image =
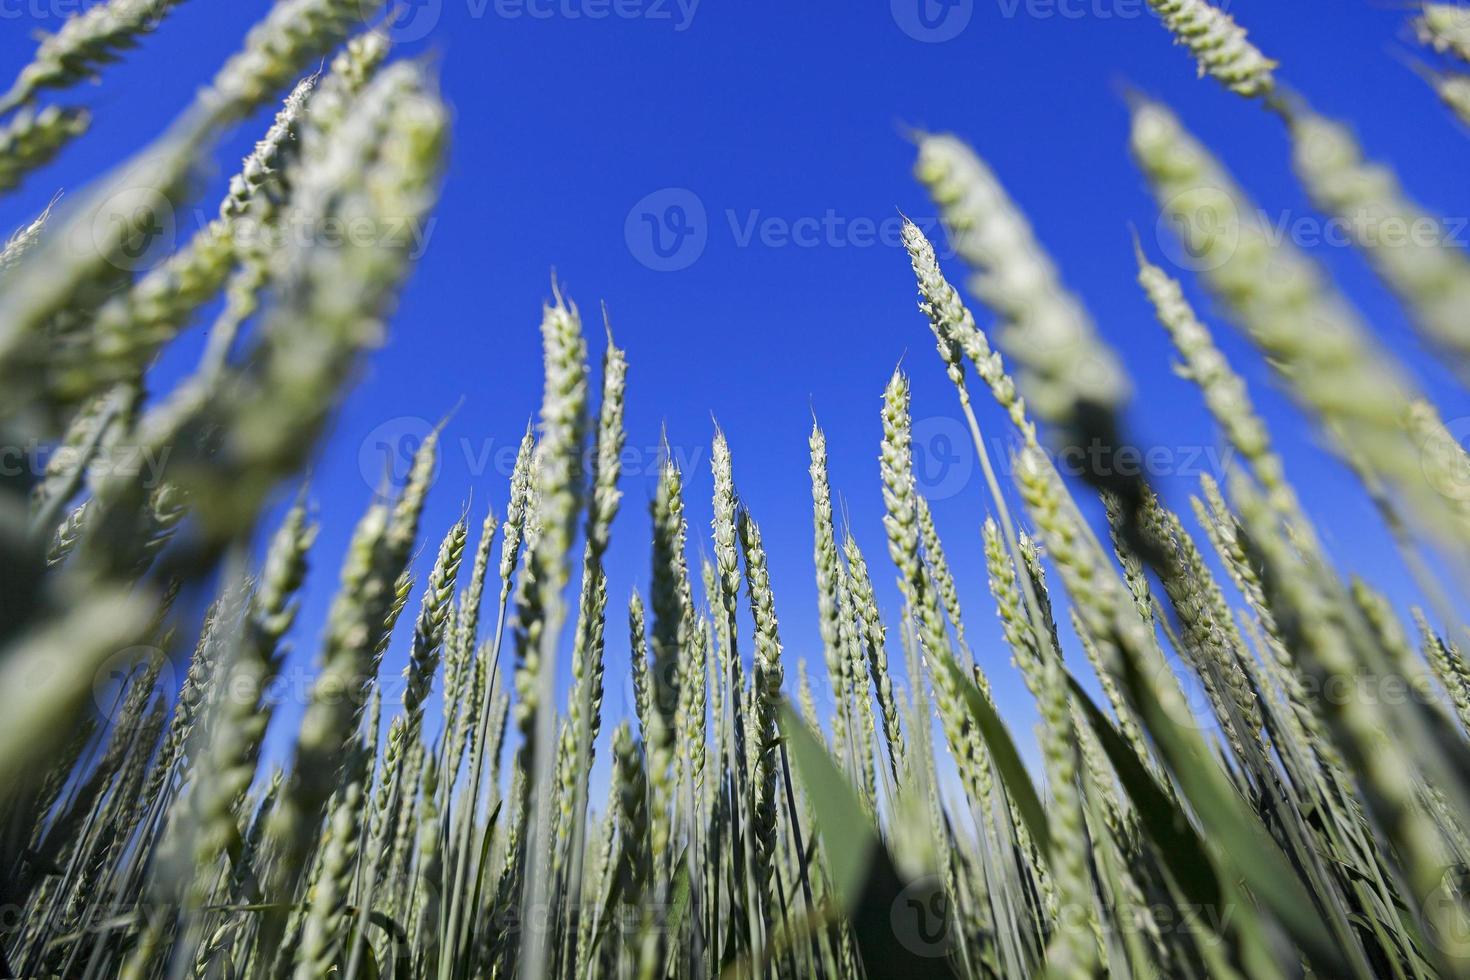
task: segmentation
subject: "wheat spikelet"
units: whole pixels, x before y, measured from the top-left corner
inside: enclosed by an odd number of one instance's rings
[[[1145,512],[1146,532],[1170,559],[1160,579],[1180,622],[1180,652],[1200,678],[1217,718],[1221,721],[1238,755],[1247,756],[1242,740],[1248,738],[1265,748],[1260,733],[1263,726],[1259,704],[1241,665],[1242,642],[1218,588],[1200,554],[1175,515],[1165,509],[1151,496]]]
[[[1452,111],[1459,120],[1470,127],[1470,74],[1455,72],[1448,73],[1431,73],[1430,81],[1443,104]]]
[[[1413,22],[1419,41],[1439,53],[1452,55],[1463,62],[1470,63],[1470,12],[1459,3],[1427,2],[1422,5],[1421,15]]]
[[[776,792],[777,770],[776,741],[778,737],[776,721],[784,675],[781,659],[781,648],[765,553],[758,525],[747,512],[742,511],[739,520],[739,532],[754,625],[753,717],[756,724],[752,733],[757,745],[755,769],[753,776],[755,794],[752,810],[756,841],[756,884],[764,893],[771,888],[777,859],[776,844],[777,818]],[[841,684],[840,668],[833,685]]]
[[[1400,298],[1423,334],[1457,360],[1462,373],[1470,350],[1470,332],[1461,313],[1470,301],[1470,261],[1460,248],[1446,242],[1445,223],[1430,215],[1406,196],[1392,168],[1368,161],[1347,127],[1311,112],[1297,110],[1288,116],[1293,140],[1293,165],[1317,208],[1341,220],[1380,278]],[[1461,21],[1470,26],[1470,13],[1460,11]]]
[[[920,308],[928,320],[951,379],[956,385],[963,403],[968,403],[968,395],[962,385],[963,373],[954,355],[955,347],[962,351],[1028,445],[1036,441],[1035,427],[1028,417],[1024,400],[1017,391],[1015,383],[1006,371],[1000,354],[992,349],[985,335],[976,325],[973,316],[941,271],[932,245],[916,225],[906,221],[902,230],[902,238],[918,283],[921,297]]]
[[[58,730],[67,731],[66,722],[75,717],[75,709],[91,688],[94,670],[130,635],[140,635],[151,614],[146,598],[125,590],[94,592],[86,604],[51,622],[43,623],[9,642],[0,663],[0,711],[9,720],[0,739],[0,780],[17,780],[45,755]],[[67,670],[53,669],[55,663],[67,663]]]
[[[736,786],[741,794],[746,794],[749,769],[747,758],[749,751],[741,702],[746,690],[742,674],[742,664],[739,650],[737,613],[740,578],[736,521],[738,503],[733,480],[731,457],[726,437],[716,426],[711,452],[713,484],[711,529],[715,563],[717,594],[706,596],[714,610],[721,649],[725,657],[728,675],[719,679],[729,693],[731,728],[731,750],[734,760]]]
[[[681,650],[688,641],[682,577],[685,541],[681,473],[670,459],[661,465],[656,493],[651,505],[654,528],[651,603],[653,613],[649,683],[651,707],[647,747],[650,794],[650,845],[656,876],[662,878],[670,863],[669,847],[672,836],[672,769],[675,756],[676,718],[681,686],[680,669]]]
[[[1202,266],[1203,276],[1231,316],[1271,361],[1291,395],[1320,422],[1340,453],[1394,489],[1421,523],[1457,540],[1467,532],[1467,512],[1463,503],[1438,492],[1424,479],[1419,452],[1405,436],[1418,395],[1393,356],[1379,346],[1359,318],[1310,261],[1289,243],[1272,241],[1252,202],[1166,107],[1138,98],[1133,106],[1132,149],[1158,201]]]
[[[171,130],[102,182],[68,218],[55,246],[38,249],[37,259],[51,266],[47,276],[28,277],[23,289],[11,289],[0,304],[0,364],[9,369],[18,360],[45,361],[33,348],[38,330],[58,316],[89,317],[99,299],[127,277],[130,249],[150,241],[147,229],[187,197],[184,191],[190,171],[223,125],[249,113],[300,75],[303,67],[341,42],[356,18],[370,16],[379,5],[373,0],[362,6],[354,0],[279,0],[265,19],[251,31],[242,50],[232,57]],[[435,150],[438,139],[422,139],[429,131],[420,129],[417,137],[385,144],[399,150]],[[419,208],[407,207],[394,213],[411,217]],[[95,247],[78,249],[74,243],[90,239]],[[390,274],[381,279],[385,288],[395,281]],[[399,186],[400,191],[413,189],[414,180]],[[432,128],[442,132],[442,118]],[[308,210],[307,221],[320,217]],[[137,211],[147,212],[141,225]],[[422,70],[404,66],[413,75]]]
[[[89,336],[75,355],[69,355],[56,367],[55,396],[69,401],[86,396],[111,381],[126,381],[142,371],[161,347],[174,337],[198,308],[205,304],[224,286],[250,238],[258,235],[272,208],[262,188],[272,179],[303,115],[312,83],[310,78],[298,84],[285,101],[272,124],[234,176],[216,217],[166,260],[99,309]]]
[[[306,556],[316,536],[316,526],[308,524],[304,505],[299,502],[290,510],[271,541],[257,587],[246,611],[243,639],[233,649],[230,661],[225,665],[220,698],[209,723],[207,749],[199,761],[201,777],[190,799],[196,829],[192,860],[197,869],[211,869],[222,853],[235,844],[238,831],[236,820],[253,779],[272,708],[263,700],[283,658],[280,642],[294,621],[297,609],[293,599],[306,574]],[[195,873],[195,888],[206,884],[203,874]],[[192,896],[194,906],[202,904],[204,896],[196,891]]]
[[[830,685],[834,691],[835,709],[831,718],[834,741],[841,746],[849,746],[854,735],[850,713],[852,694],[848,680],[847,656],[842,643],[842,611],[839,600],[839,590],[842,574],[839,565],[828,482],[826,440],[819,426],[814,423],[809,437],[810,459],[809,474],[812,488],[816,578],[818,594],[818,621]]]
[[[1446,641],[1434,631],[1423,611],[1416,608],[1413,612],[1415,623],[1421,639],[1421,647],[1442,687],[1449,696],[1462,725],[1470,731],[1470,674],[1463,657],[1456,646]]]
[[[697,805],[703,798],[707,742],[708,688],[708,665],[712,657],[709,623],[693,610],[692,605],[686,608],[686,614],[691,621],[690,641],[684,650],[680,681],[681,699],[678,736],[684,751],[680,754],[680,765],[687,775],[692,796],[689,804]],[[698,816],[690,814],[691,823],[697,824]]]
[[[573,688],[568,704],[567,737],[567,761],[561,781],[561,818],[557,850],[559,862],[568,846],[572,849],[573,868],[571,874],[573,895],[580,894],[583,837],[588,776],[600,727],[603,696],[603,654],[607,591],[603,560],[620,500],[621,455],[626,436],[622,423],[626,383],[626,357],[610,340],[603,361],[603,385],[592,463],[592,485],[586,525],[581,588],[572,659]]]
[[[1036,240],[1028,223],[988,167],[961,140],[949,135],[922,136],[915,172],[940,208],[950,237],[962,258],[975,270],[969,288],[1001,317],[1000,344],[1020,366],[1020,384],[1039,416],[1062,426],[1081,426],[1088,411],[1113,411],[1128,399],[1128,383],[1114,355],[1098,338],[1093,323],[1079,301],[1064,288],[1052,260]],[[905,239],[919,271],[913,243],[918,229],[905,230]],[[967,337],[958,334],[951,339],[963,345]]]
[[[849,532],[844,539],[844,553],[848,566],[853,604],[862,623],[862,643],[867,657],[868,673],[878,700],[884,736],[888,749],[891,771],[896,783],[905,767],[905,743],[899,719],[899,711],[889,670],[885,627],[879,612],[866,562],[857,543]]]
[[[0,192],[16,188],[29,172],[43,166],[58,154],[65,144],[85,131],[91,119],[85,110],[49,106],[39,111],[27,109],[18,113],[0,129]]]
[[[423,957],[422,968],[426,974],[433,970],[438,953],[436,943],[440,910],[440,894],[443,852],[440,815],[438,809],[439,766],[437,761],[431,758],[426,763],[421,782],[422,814],[418,824],[416,844],[413,910],[419,923],[414,935]]]
[[[267,826],[267,837],[278,858],[266,887],[267,893],[293,891],[308,844],[306,837],[320,821],[337,772],[345,760],[375,662],[374,652],[392,595],[391,583],[401,574],[417,523],[434,457],[434,442],[426,439],[416,458],[409,483],[394,514],[381,502],[370,507],[359,522],[341,572],[340,588],[329,612],[320,673],[314,682],[299,730],[291,775]],[[274,950],[285,924],[280,914],[266,916],[257,938],[262,950]]]
[[[618,799],[619,868],[625,894],[632,900],[646,883],[651,872],[649,861],[647,783],[642,757],[633,739],[628,724],[622,723],[613,732],[614,783]]]
[[[267,16],[250,31],[241,50],[227,61],[216,74],[210,85],[199,97],[199,104],[212,118],[225,120],[244,115],[291,81],[299,72],[302,65],[326,53],[343,41],[354,25],[363,23],[383,6],[378,0],[277,0]]]
[[[368,636],[375,631],[374,618],[366,609],[375,601],[383,601],[375,593],[381,586],[381,550],[388,523],[388,509],[381,504],[368,509],[356,528],[342,570],[338,595],[329,614],[328,633],[323,669],[315,685],[322,695],[315,703],[322,705],[319,723],[309,707],[301,729],[303,738],[330,737],[332,730],[340,731],[343,726],[326,722],[329,714],[335,723],[344,714],[335,704],[328,712],[328,703],[360,688],[360,666],[354,662],[360,658]],[[347,709],[350,714],[354,710],[349,703]]]
[[[59,193],[35,219],[15,231],[0,249],[0,276],[19,263],[22,257],[39,243],[40,239],[53,210],[60,198]]]
[[[1310,534],[1310,525],[1285,474],[1281,457],[1275,452],[1268,430],[1255,409],[1246,386],[1215,345],[1208,328],[1202,324],[1184,296],[1179,283],[1147,259],[1140,248],[1135,250],[1140,272],[1138,280],[1183,361],[1178,371],[1199,386],[1209,411],[1233,447],[1245,458],[1276,511],[1302,535]]]
[[[990,588],[1005,638],[1012,651],[1013,659],[1033,697],[1040,698],[1044,681],[1042,672],[1044,653],[1037,643],[1038,639],[1030,628],[1029,619],[1025,613],[1014,566],[1009,557],[998,526],[992,518],[987,518],[982,530]]]
[[[917,499],[917,512],[921,541],[926,562],[961,650],[968,650],[965,637],[956,583],[944,553],[927,501],[920,495]]]
[[[581,461],[586,427],[587,389],[586,344],[577,310],[557,295],[555,304],[543,309],[544,385],[541,412],[541,438],[533,462],[531,486],[536,504],[528,509],[528,524],[533,519],[539,530],[528,535],[528,552],[517,595],[516,643],[518,656],[516,721],[523,738],[519,767],[526,776],[525,801],[535,814],[527,847],[528,871],[523,899],[535,908],[546,904],[551,854],[550,828],[555,756],[555,656],[565,615],[563,592],[569,576],[569,553],[584,493]],[[523,936],[521,955],[529,975],[538,975],[546,957],[546,930],[543,923],[533,925]]]
[[[423,596],[418,617],[415,623],[406,676],[403,706],[410,738],[417,738],[422,720],[424,705],[440,663],[448,617],[465,545],[468,527],[463,519],[453,525],[442,541]]]
[[[137,45],[142,36],[154,30],[180,0],[109,0],[70,17],[55,34],[43,34],[35,56],[21,71],[9,90],[0,100],[0,113],[28,101],[42,88],[57,88],[95,77],[96,69],[118,59],[120,52]]]
[[[1083,797],[1078,784],[1077,734],[1072,726],[1067,690],[1060,658],[1049,655],[1042,660],[1040,695],[1037,702],[1041,717],[1041,743],[1052,801],[1047,820],[1051,838],[1048,867],[1060,904],[1065,913],[1046,950],[1047,974],[1081,979],[1093,976],[1098,966],[1098,946],[1093,933],[1100,928],[1095,907]]]
[[[353,762],[354,771],[346,778],[328,822],[329,834],[321,859],[320,871],[314,883],[299,947],[295,954],[294,980],[317,980],[328,975],[346,936],[348,894],[356,861],[363,804],[362,768],[365,761]]]
[[[1225,13],[1204,0],[1149,0],[1149,4],[1179,44],[1187,47],[1198,63],[1200,76],[1209,74],[1231,91],[1246,97],[1271,94],[1275,85],[1272,72],[1278,63],[1264,56],[1246,37],[1246,33]]]
[[[641,739],[646,742],[649,735],[653,709],[652,702],[653,693],[650,687],[645,610],[641,594],[634,588],[629,603],[630,660],[634,693],[634,708]]]
[[[874,767],[874,754],[877,737],[872,697],[865,681],[867,676],[864,636],[866,630],[853,598],[851,576],[839,560],[837,586],[844,673],[843,682],[851,715],[854,763],[864,802],[875,811],[877,803],[877,774]],[[887,788],[891,797],[893,788],[890,784]]]
[[[911,426],[909,415],[909,386],[906,377],[895,369],[885,390],[882,415],[884,431],[880,460],[885,510],[883,521],[888,540],[889,553],[899,572],[899,585],[916,628],[937,697],[937,704],[944,730],[966,786],[975,801],[988,809],[990,781],[987,764],[976,757],[977,746],[969,730],[957,685],[946,662],[954,660],[936,592],[923,566],[912,469]]]
[[[1324,698],[1324,711],[1350,764],[1360,776],[1388,833],[1400,848],[1404,871],[1416,896],[1434,896],[1444,875],[1447,857],[1429,817],[1418,803],[1416,784],[1420,767],[1404,752],[1402,743],[1383,735],[1397,729],[1385,706],[1374,697]],[[1278,533],[1273,533],[1271,513],[1246,481],[1236,477],[1231,484],[1231,497],[1236,501],[1243,528],[1265,572],[1268,600],[1283,613],[1279,618],[1290,646],[1318,679],[1350,676],[1363,659],[1362,637],[1347,628],[1342,615],[1333,606],[1333,597],[1323,594],[1318,577],[1304,573]],[[1463,923],[1463,911],[1457,907],[1431,904],[1425,911],[1438,930],[1457,928]]]

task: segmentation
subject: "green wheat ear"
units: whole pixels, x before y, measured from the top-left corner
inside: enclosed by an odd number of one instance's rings
[[[1296,110],[1289,117],[1293,146],[1293,165],[1317,208],[1336,217],[1347,229],[1380,278],[1402,301],[1420,331],[1454,359],[1462,376],[1470,377],[1470,328],[1462,312],[1470,303],[1470,260],[1459,246],[1446,241],[1448,224],[1424,210],[1407,197],[1391,167],[1368,161],[1348,127],[1308,111]],[[1461,12],[1461,21],[1470,25],[1470,13]]]
[[[1130,148],[1155,197],[1224,312],[1269,360],[1287,392],[1315,418],[1344,461],[1399,496],[1415,523],[1449,540],[1464,540],[1470,533],[1470,505],[1435,490],[1425,478],[1422,455],[1411,436],[1412,406],[1422,399],[1410,375],[1316,264],[1289,241],[1274,241],[1258,215],[1263,214],[1205,147],[1187,131],[1172,111],[1157,102],[1134,98]]]
[[[781,702],[784,670],[781,660],[782,652],[764,548],[759,528],[747,512],[741,512],[740,535],[754,626],[754,736],[759,742],[754,776],[755,796],[752,806],[757,844],[756,883],[763,890],[770,888],[777,858],[777,716]]]
[[[1080,301],[1065,288],[1053,261],[1035,237],[1029,223],[986,164],[954,135],[921,135],[915,173],[941,211],[948,237],[962,259],[975,271],[969,283],[971,291],[1000,317],[999,344],[1019,366],[1019,384],[1038,416],[1061,426],[1078,427],[1087,407],[1115,411],[1129,398],[1129,383],[1119,361],[1097,334],[1096,328]],[[918,242],[923,236],[905,226],[905,239],[922,284],[938,272],[931,248],[925,254]],[[945,320],[955,320],[948,305],[925,296]],[[966,343],[966,331],[949,338],[951,343]]]
[[[826,440],[820,428],[814,423],[809,439],[810,459],[809,473],[812,487],[816,578],[818,593],[818,622],[829,679],[836,701],[831,721],[835,743],[844,746],[856,732],[852,729],[853,721],[849,716],[852,702],[845,652],[843,648],[843,611],[838,597],[842,574],[839,563],[828,479]]]
[[[122,52],[133,47],[179,4],[180,0],[107,0],[69,18],[56,33],[44,35],[32,61],[23,68],[8,92],[0,100],[0,113],[29,101],[43,88],[59,88],[94,78],[98,68],[119,58]]]
[[[418,618],[415,623],[406,675],[403,709],[409,724],[409,738],[417,739],[426,700],[441,660],[452,600],[464,551],[468,528],[465,521],[461,520],[453,525],[442,541],[424,592]]]
[[[1470,14],[1463,5],[1455,3],[1427,2],[1423,5],[1421,15],[1412,22],[1420,42],[1443,54],[1449,54],[1470,65]]]
[[[1149,4],[1179,44],[1186,47],[1197,61],[1200,75],[1210,75],[1231,91],[1246,97],[1269,95],[1274,89],[1273,70],[1278,63],[1265,56],[1247,40],[1246,33],[1225,13],[1204,0],[1148,0]]]
[[[9,191],[18,186],[30,171],[40,168],[56,156],[67,142],[85,132],[90,122],[90,115],[86,110],[48,106],[38,111],[27,108],[16,114],[0,128],[0,192]]]
[[[1441,100],[1457,117],[1465,125],[1470,126],[1470,74],[1455,72],[1449,73],[1431,73],[1431,83]]]
[[[0,249],[0,275],[17,265],[22,257],[37,245],[45,228],[53,210],[60,198],[59,193],[37,217],[27,224],[16,230]]]

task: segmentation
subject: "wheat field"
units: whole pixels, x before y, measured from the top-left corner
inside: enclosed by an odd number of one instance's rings
[[[1258,205],[1162,100],[1131,94],[1130,152],[1190,268],[1135,243],[1139,289],[1238,466],[1200,481],[1183,515],[1114,457],[1130,446],[1125,410],[1147,389],[1100,332],[991,168],[957,135],[915,133],[915,168],[967,279],[957,289],[919,226],[902,225],[918,301],[907,338],[936,345],[985,480],[974,510],[984,559],[992,606],[967,611],[916,473],[910,378],[897,368],[882,388],[876,483],[835,489],[821,425],[809,430],[812,538],[824,678],[788,668],[758,515],[741,501],[738,474],[759,470],[713,427],[709,472],[681,472],[670,453],[658,469],[644,584],[630,595],[610,593],[604,560],[621,511],[628,352],[612,338],[594,366],[580,308],[555,285],[541,317],[543,396],[506,485],[484,486],[449,529],[421,526],[440,447],[432,433],[396,493],[332,505],[361,509],[345,556],[320,554],[309,468],[342,400],[385,335],[415,256],[399,230],[433,212],[452,126],[428,64],[394,55],[369,0],[278,0],[180,117],[139,155],[18,229],[0,251],[0,445],[45,445],[43,464],[0,475],[0,976],[33,978],[798,978],[1470,977],[1470,635],[1456,613],[1470,570],[1470,459],[1405,366],[1312,258],[1257,223]],[[1470,379],[1470,258],[1456,245],[1388,232],[1432,219],[1386,165],[1366,158],[1346,123],[1318,115],[1229,15],[1201,0],[1150,0],[1158,42],[1282,123],[1302,189],[1321,214],[1339,219],[1407,318],[1461,378]],[[1335,567],[1247,386],[1216,345],[1216,323],[1237,331],[1368,492],[1423,600],[1408,623],[1363,572]],[[0,194],[36,181],[92,120],[72,96],[165,19],[178,0],[98,0],[46,37],[0,100]],[[1431,2],[1404,14],[1432,92],[1470,125],[1470,8]],[[150,251],[152,223],[190,201],[220,139],[271,106],[277,111],[205,226],[162,256]],[[1038,755],[1018,743],[980,665],[1017,671],[1034,702]],[[833,501],[840,492],[881,497],[887,555],[864,554]],[[164,391],[151,385],[156,361],[188,331],[206,334],[199,363]],[[270,696],[290,646],[306,646],[316,668],[289,711]],[[320,635],[293,629],[307,589],[331,597]],[[631,679],[605,676],[608,631],[632,649]],[[604,708],[606,686],[628,683],[637,709],[624,719]],[[994,399],[1007,427],[985,433],[970,399]],[[711,527],[690,527],[685,499],[708,493]],[[128,451],[167,459],[157,470],[108,465]],[[1083,446],[1081,471],[1064,479],[1058,453]],[[880,608],[884,575],[896,581],[902,608]],[[178,600],[206,589],[202,626]],[[1180,279],[1198,281],[1211,305],[1195,310]],[[422,582],[409,573],[420,548],[435,558]],[[606,797],[592,798],[594,766],[609,772]],[[328,237],[332,222],[369,233]]]

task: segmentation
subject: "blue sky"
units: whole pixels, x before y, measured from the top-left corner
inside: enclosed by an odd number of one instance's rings
[[[451,409],[442,468],[426,514],[423,568],[468,495],[503,512],[512,449],[540,397],[538,314],[554,273],[584,313],[596,358],[601,349],[600,303],[630,361],[625,502],[612,536],[607,709],[626,712],[624,600],[648,576],[648,513],[661,431],[686,465],[693,555],[707,549],[711,417],[729,436],[740,493],[764,529],[786,650],[820,675],[806,440],[814,413],[828,434],[833,486],[873,567],[890,622],[898,605],[883,542],[878,484],[879,394],[900,357],[911,376],[924,482],[959,580],[969,636],[1008,717],[1025,728],[1033,716],[993,621],[978,540],[985,496],[896,237],[899,209],[925,224],[935,212],[912,177],[911,127],[956,131],[990,162],[1130,370],[1138,391],[1128,417],[1139,444],[1167,448],[1172,472],[1157,479],[1175,507],[1223,453],[1193,386],[1173,376],[1168,344],[1135,285],[1130,223],[1158,262],[1155,209],[1127,155],[1125,89],[1133,85],[1170,103],[1272,215],[1286,223],[1313,215],[1289,170],[1285,135],[1277,118],[1195,76],[1194,65],[1138,0],[901,0],[857,4],[635,0],[420,0],[396,24],[402,50],[431,58],[456,121],[445,192],[385,347],[376,352],[315,465],[311,491],[323,525],[296,644],[303,665],[311,657],[348,533],[389,460]],[[1470,215],[1470,143],[1405,61],[1416,53],[1403,4],[1334,0],[1236,0],[1229,8],[1262,49],[1283,61],[1280,76],[1326,114],[1350,119],[1371,155],[1392,163],[1417,199],[1443,216]],[[95,108],[94,129],[54,166],[0,202],[0,227],[20,225],[60,189],[70,192],[160,131],[269,5],[191,0],[94,87],[59,97]],[[1332,550],[1404,603],[1414,598],[1386,536],[1347,473],[1316,447],[1308,424],[1269,383],[1267,367],[1222,323],[1217,338],[1249,383]],[[1314,249],[1453,420],[1469,414],[1463,397],[1349,248]],[[68,0],[0,0],[0,66],[12,73],[30,54],[29,30],[58,24]],[[245,125],[218,154],[223,166],[200,204],[210,214],[229,169],[265,124]],[[982,404],[982,423],[1003,439],[1002,416]],[[388,668],[401,666],[404,628]]]

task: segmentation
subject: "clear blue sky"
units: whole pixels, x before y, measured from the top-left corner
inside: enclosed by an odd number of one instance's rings
[[[1128,366],[1140,390],[1129,419],[1141,444],[1175,447],[1186,477],[1158,481],[1178,508],[1218,443],[1193,387],[1171,375],[1172,352],[1135,285],[1128,227],[1137,224],[1157,261],[1154,209],[1126,153],[1128,84],[1168,100],[1274,216],[1312,214],[1290,173],[1279,120],[1202,79],[1140,0],[961,0],[921,21],[916,0],[856,4],[639,0],[419,0],[400,24],[403,48],[434,60],[455,118],[451,168],[423,260],[403,298],[388,344],[374,355],[315,467],[312,489],[323,527],[296,646],[302,660],[312,653],[348,534],[383,469],[383,451],[459,405],[446,432],[443,468],[429,505],[421,567],[473,488],[477,522],[487,501],[504,513],[509,453],[540,396],[538,316],[553,270],[586,315],[595,355],[601,350],[600,303],[631,362],[627,418],[633,462],[612,543],[607,711],[626,711],[624,600],[648,576],[648,502],[661,430],[686,463],[693,551],[707,546],[711,414],[719,419],[733,447],[738,488],[765,531],[788,661],[807,656],[820,678],[806,440],[814,411],[828,433],[833,482],[875,571],[890,621],[898,606],[883,543],[877,464],[880,390],[901,356],[912,376],[920,449],[961,454],[927,482],[966,605],[968,633],[1006,714],[1025,729],[1033,718],[992,619],[978,540],[984,498],[895,233],[898,209],[924,222],[935,212],[914,180],[906,127],[955,130],[990,161]],[[1402,58],[1414,52],[1404,4],[1337,0],[1236,0],[1229,9],[1321,112],[1351,119],[1370,153],[1393,163],[1418,200],[1444,215],[1470,215],[1470,142]],[[60,188],[70,191],[156,134],[268,6],[263,0],[191,0],[96,87],[62,96],[96,108],[93,132],[20,193],[0,200],[0,226],[21,224]],[[1412,596],[1385,535],[1343,469],[1314,447],[1308,424],[1269,385],[1266,367],[1222,324],[1218,338],[1250,383],[1333,550],[1404,602]],[[1327,247],[1316,252],[1415,369],[1451,420],[1470,411],[1351,250]],[[29,28],[54,26],[67,0],[0,0],[0,65],[10,74],[30,55]],[[221,181],[264,125],[246,126],[221,152]],[[1003,435],[1002,419],[986,405],[983,420]],[[388,670],[401,667],[404,622]],[[657,244],[645,214],[664,221]],[[213,210],[219,180],[201,204]]]

